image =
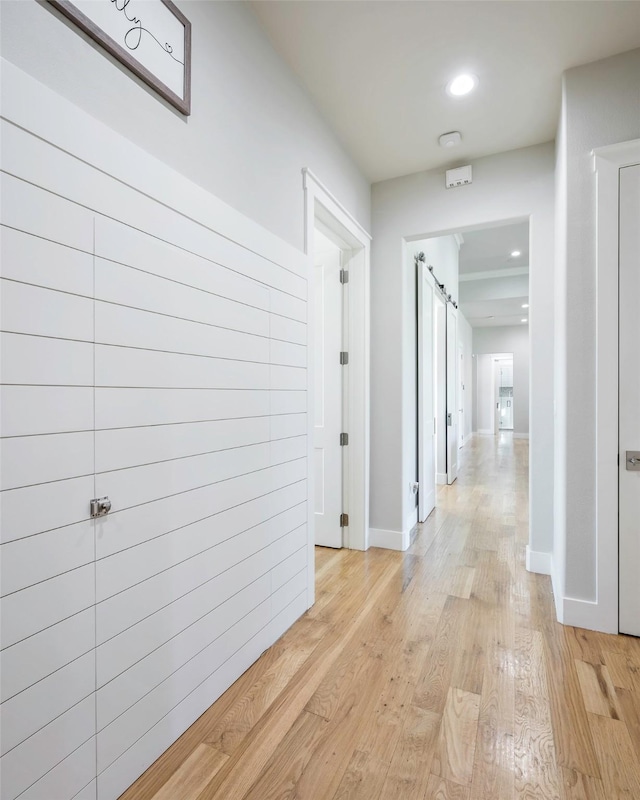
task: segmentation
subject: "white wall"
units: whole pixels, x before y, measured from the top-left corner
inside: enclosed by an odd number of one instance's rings
[[[400,531],[410,521],[413,504],[407,488],[416,467],[412,452],[416,436],[416,400],[414,388],[415,310],[415,275],[405,262],[405,238],[420,239],[430,234],[440,235],[504,220],[530,217],[531,247],[530,299],[531,309],[533,401],[531,411],[531,533],[534,549],[549,553],[552,547],[553,513],[553,430],[549,422],[553,416],[553,297],[549,289],[553,281],[554,175],[554,146],[550,143],[480,159],[474,162],[474,184],[447,191],[444,187],[444,170],[433,170],[375,184],[372,189],[373,254],[372,259],[372,353],[371,526]]]
[[[530,364],[529,351],[530,346],[528,326],[524,325],[520,327],[504,326],[473,328],[473,351],[477,358],[482,354],[507,353],[513,353],[514,421],[514,434],[527,435],[529,431],[529,401],[530,389],[529,368]],[[488,427],[478,418],[478,430]],[[551,418],[547,423],[551,428]],[[496,392],[492,389],[492,398]],[[480,401],[480,391],[478,397]]]
[[[274,50],[247,3],[226,2],[177,2],[192,24],[192,115],[185,118],[47,5],[28,0],[0,2],[1,22],[1,48],[3,57],[175,169],[298,248],[303,246],[303,201],[301,168],[309,167],[367,230],[370,222],[370,188],[293,75]]]
[[[557,439],[556,522],[553,571],[556,594],[577,600],[596,601],[597,580],[595,513],[595,425],[596,397],[595,376],[596,298],[595,178],[591,154],[592,148],[640,138],[640,54],[637,50],[570,70],[564,76],[562,110],[558,139],[556,196],[558,211],[556,310]]]
[[[417,252],[424,251],[426,264],[434,267],[433,272],[439,283],[444,283],[448,294],[452,294],[452,299],[458,301],[459,251],[460,247],[458,238],[452,234],[445,236],[412,241],[407,244],[408,253],[413,257]]]

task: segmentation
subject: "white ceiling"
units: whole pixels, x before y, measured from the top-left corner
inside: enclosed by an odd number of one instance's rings
[[[274,45],[298,77],[365,175],[374,182],[422,170],[462,163],[486,155],[549,141],[555,137],[560,102],[561,76],[565,69],[640,47],[640,2],[612,0],[575,0],[571,2],[536,0],[508,2],[501,0],[396,0],[327,2],[323,0],[264,0],[250,3]],[[480,82],[475,92],[464,98],[450,98],[444,90],[448,81],[463,70],[477,74]],[[438,148],[437,136],[451,130],[461,130],[464,143],[451,151]]]
[[[528,268],[529,240],[529,221],[515,224],[507,224],[486,229],[465,232],[463,236],[464,242],[460,249],[459,264],[459,274],[465,276],[499,270]],[[521,256],[512,258],[510,254],[515,251],[521,251]]]
[[[528,303],[528,288],[529,222],[523,222],[484,229],[464,232],[459,255],[459,308],[472,327],[488,327],[510,325],[523,325],[522,318],[528,319],[528,310],[522,309],[522,305]],[[520,249],[521,257],[511,257],[509,253]]]

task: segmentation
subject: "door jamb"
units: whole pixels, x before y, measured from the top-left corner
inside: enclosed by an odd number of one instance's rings
[[[308,416],[307,439],[309,474],[307,478],[309,487],[308,528],[308,607],[312,607],[315,597],[314,516],[313,431],[314,366],[313,361],[314,311],[313,254],[316,219],[351,247],[349,262],[349,291],[344,294],[347,305],[345,337],[349,344],[349,367],[345,389],[347,404],[346,426],[349,437],[349,454],[345,479],[346,495],[349,499],[349,527],[345,528],[344,545],[350,549],[367,550],[369,545],[369,392],[370,270],[370,249],[371,237],[354,218],[308,168],[303,169],[305,242],[308,270],[307,323],[308,364],[307,375],[308,397]]]
[[[596,455],[596,602],[588,604],[588,620],[586,614],[583,626],[610,633],[619,633],[618,458],[618,344],[619,322],[618,291],[619,262],[618,255],[619,233],[619,169],[640,163],[640,139],[592,150],[596,179]]]

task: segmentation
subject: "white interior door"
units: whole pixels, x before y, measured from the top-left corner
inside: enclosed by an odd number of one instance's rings
[[[435,450],[434,365],[434,284],[433,279],[426,266],[420,263],[418,277],[418,403],[419,410],[418,425],[418,480],[419,484],[418,517],[420,522],[424,521],[435,507],[435,495],[436,473]]]
[[[621,632],[640,637],[640,413],[640,330],[638,326],[638,310],[640,306],[640,164],[620,169],[620,240],[619,395],[619,523],[620,563],[620,600],[619,623]],[[638,466],[631,460],[638,459]]]
[[[457,387],[457,319],[455,311],[451,305],[447,304],[446,348],[447,352],[447,429],[447,483],[451,484],[457,479],[458,457],[458,420]]]
[[[321,241],[320,247],[316,247],[314,276],[315,284],[315,369],[314,436],[315,486],[315,545],[342,548],[342,531],[340,520],[342,509],[343,463],[340,436],[342,429],[342,375],[344,368],[340,362],[343,338],[343,287],[340,281],[341,253],[338,248],[316,232],[316,242]]]

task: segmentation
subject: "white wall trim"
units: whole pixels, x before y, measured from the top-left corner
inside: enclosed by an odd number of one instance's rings
[[[529,439],[529,433],[525,433],[513,432],[513,435],[512,433],[514,439]]]
[[[436,473],[436,484],[439,485],[447,485],[447,474],[445,473]]]
[[[345,501],[350,523],[344,530],[344,545],[353,549],[366,550],[369,546],[369,471],[370,427],[369,423],[370,391],[370,236],[362,227],[314,175],[310,170],[305,168],[302,172],[305,201],[305,252],[307,256],[308,294],[307,301],[308,316],[307,323],[309,359],[313,359],[314,322],[314,298],[313,263],[315,224],[317,219],[351,248],[351,255],[347,265],[350,275],[344,300],[348,305],[346,337],[349,354],[349,364],[346,374],[347,417],[346,422],[349,435],[349,455],[346,466]],[[309,523],[309,589],[308,606],[313,605],[315,584],[314,565],[314,510],[311,502],[308,513]],[[314,391],[314,371],[311,367],[308,371],[308,442],[309,464],[313,466],[313,445],[314,423],[313,405]],[[314,476],[309,469],[310,497],[314,498]]]
[[[482,435],[494,435],[494,434],[493,430],[489,429],[478,429],[476,433]]]
[[[562,616],[561,620],[563,624],[616,635],[619,631],[617,616],[615,622],[611,620],[600,602],[564,597],[562,605]]]
[[[552,567],[551,554],[549,553],[532,551],[527,544],[526,551],[526,567],[527,571],[539,574],[548,575],[552,575]]]
[[[459,282],[466,282],[489,279],[497,278],[501,279],[507,277],[526,275],[530,274],[528,265],[522,267],[507,268],[500,270],[493,270],[481,272],[465,273],[459,275]]]
[[[550,554],[550,570],[551,580],[557,619],[559,623],[564,624],[564,599],[561,590],[561,577],[558,573],[554,559],[552,554]]]
[[[410,541],[410,531],[399,531],[371,528],[369,530],[369,546],[395,550],[398,551],[404,551],[409,547]]]
[[[618,333],[619,329],[618,282],[619,169],[640,163],[640,139],[599,148],[593,151],[596,180],[596,598],[594,602],[565,598],[565,623],[607,632],[619,632],[618,471]]]
[[[365,237],[371,242],[372,236],[366,230],[334,195],[329,190],[317,177],[310,169],[305,167],[302,171],[305,187],[313,183],[317,190],[318,195],[323,195],[326,201],[329,201],[336,211],[339,211],[341,216],[345,218],[359,233],[358,238]]]

